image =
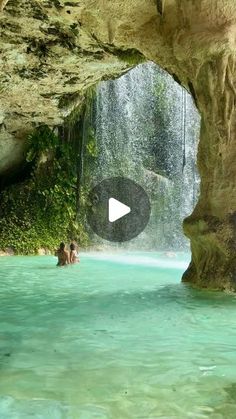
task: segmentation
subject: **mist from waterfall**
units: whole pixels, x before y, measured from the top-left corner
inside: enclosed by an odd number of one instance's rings
[[[199,132],[200,118],[191,98],[187,91],[174,81],[172,77],[153,63],[149,62],[138,66],[118,79],[102,82],[98,85],[92,113],[91,126],[94,134],[96,151],[96,158],[91,168],[91,176],[95,183],[112,176],[121,176],[129,178],[140,184],[147,192],[151,201],[152,211],[150,221],[144,232],[130,242],[122,245],[124,247],[143,249],[185,249],[188,245],[188,240],[183,236],[182,225],[183,219],[191,213],[197,199],[199,186],[199,178],[196,167],[196,155]]]

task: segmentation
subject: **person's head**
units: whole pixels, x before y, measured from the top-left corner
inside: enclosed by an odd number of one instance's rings
[[[75,244],[73,243],[70,244],[70,249],[71,251],[75,250]]]
[[[65,248],[65,244],[66,243],[62,242],[60,244],[60,250],[64,250]]]

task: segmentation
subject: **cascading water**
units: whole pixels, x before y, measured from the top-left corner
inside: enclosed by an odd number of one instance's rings
[[[127,177],[139,183],[148,192],[152,206],[152,214],[148,226],[140,236],[129,243],[128,247],[151,249],[180,249],[186,247],[188,243],[182,232],[182,222],[185,217],[190,214],[196,202],[199,181],[196,166],[196,153],[199,130],[199,116],[190,95],[173,80],[171,76],[152,63],[147,63],[138,66],[117,80],[102,82],[98,85],[91,121],[96,147],[96,158],[90,172],[95,183],[99,180],[113,176],[120,176]]]

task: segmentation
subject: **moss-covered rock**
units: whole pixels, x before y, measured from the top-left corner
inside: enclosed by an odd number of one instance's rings
[[[78,220],[76,209],[77,190],[76,161],[72,144],[65,142],[56,135],[45,125],[36,130],[28,137],[29,145],[27,157],[28,163],[31,167],[30,177],[23,182],[9,186],[0,194],[0,249],[12,248],[16,254],[38,254],[38,249],[43,248],[53,252],[60,241],[66,241],[75,240],[83,246],[88,245],[88,238],[83,226]]]

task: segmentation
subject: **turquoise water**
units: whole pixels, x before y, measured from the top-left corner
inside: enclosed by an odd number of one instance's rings
[[[112,418],[116,419],[141,418],[208,418],[215,419],[236,417],[236,340],[235,297],[218,293],[198,291],[180,283],[182,273],[188,263],[189,255],[169,255],[149,253],[121,254],[81,254],[81,264],[65,268],[55,268],[55,257],[9,257],[0,259],[0,289],[1,295],[0,318],[0,418],[74,419]]]

